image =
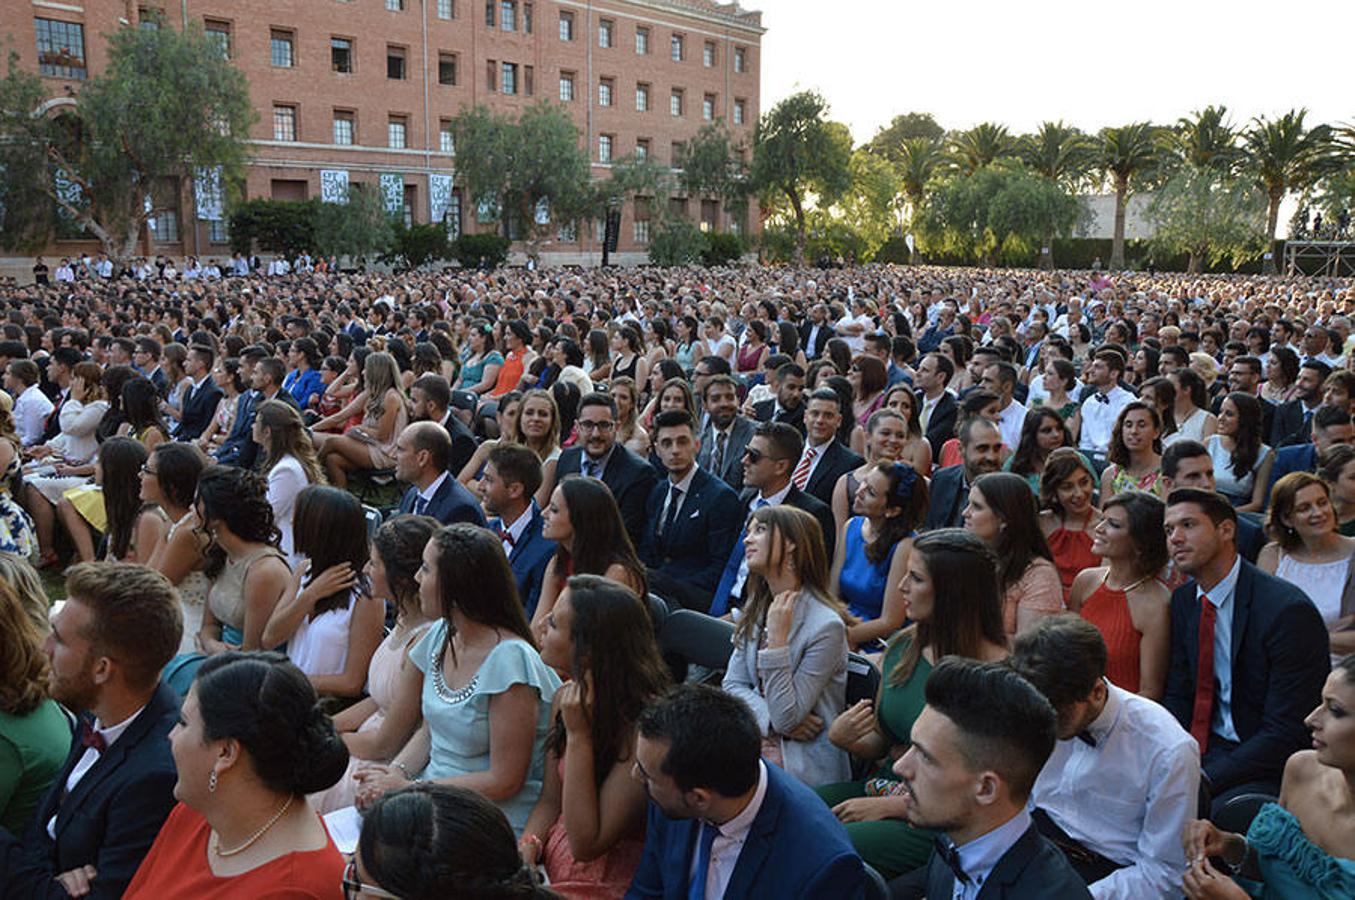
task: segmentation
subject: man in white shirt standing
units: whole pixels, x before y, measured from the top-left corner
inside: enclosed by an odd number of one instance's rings
[[[1116,350],[1102,349],[1095,354],[1087,370],[1085,378],[1096,390],[1087,397],[1081,408],[1081,427],[1079,448],[1093,456],[1100,465],[1105,462],[1115,422],[1123,408],[1134,399],[1133,395],[1118,384],[1125,367],[1125,360]]]
[[[1058,846],[1098,900],[1177,897],[1187,864],[1180,835],[1197,813],[1200,766],[1198,745],[1167,710],[1155,702],[1109,683],[1104,676],[1108,651],[1098,628],[1079,616],[1068,614],[1043,619],[1017,636],[1010,664],[1048,698],[1058,714],[1058,741],[1032,792],[1034,822],[1045,837]]]
[[[13,415],[17,432],[24,447],[31,447],[41,442],[47,418],[54,408],[52,402],[38,387],[40,372],[36,363],[31,360],[21,359],[10,362],[5,375],[5,387],[14,398]]]
[[[999,418],[998,423],[1004,444],[1013,451],[1019,446],[1022,428],[1027,412],[1026,408],[1013,397],[1017,379],[1017,371],[1010,362],[1000,361],[985,368],[981,383],[982,388],[999,396]]]

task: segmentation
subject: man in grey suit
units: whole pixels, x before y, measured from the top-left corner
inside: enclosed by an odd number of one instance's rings
[[[732,377],[727,375],[715,375],[706,383],[702,399],[708,421],[701,435],[701,447],[697,459],[698,466],[720,479],[736,491],[743,488],[743,454],[754,434],[756,423],[738,414],[738,385]]]

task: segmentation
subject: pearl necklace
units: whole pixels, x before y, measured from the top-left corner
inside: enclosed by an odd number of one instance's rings
[[[260,828],[242,844],[235,848],[228,850],[220,849],[220,834],[214,834],[215,840],[214,851],[218,857],[228,857],[238,854],[248,848],[260,838],[285,814],[294,798],[290,796],[278,811]]]

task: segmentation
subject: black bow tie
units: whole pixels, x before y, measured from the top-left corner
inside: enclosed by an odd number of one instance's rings
[[[1076,734],[1076,738],[1094,749],[1098,745],[1096,740],[1089,731],[1084,729]]]
[[[1109,400],[1108,395],[1099,393],[1094,396],[1096,396],[1097,401],[1103,404],[1109,404]]]
[[[952,871],[957,882],[961,884],[969,884],[971,880],[962,867],[957,847],[939,835],[935,840],[935,852],[947,865]]]

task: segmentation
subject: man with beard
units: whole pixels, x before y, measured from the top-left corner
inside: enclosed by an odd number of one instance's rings
[[[69,599],[54,620],[45,648],[51,667],[51,697],[81,716],[71,753],[21,840],[0,828],[0,881],[6,897],[41,898],[120,898],[174,804],[175,769],[167,736],[178,720],[179,699],[159,674],[178,649],[183,619],[174,587],[164,576],[148,567],[122,563],[83,563],[69,569],[66,584]]]
[[[744,487],[743,455],[754,434],[755,423],[738,414],[737,384],[731,376],[715,375],[706,385],[702,400],[708,421],[701,435],[701,447],[697,459],[698,465],[737,491]]]
[[[923,530],[949,527],[960,527],[963,509],[971,484],[981,475],[1000,470],[1003,442],[998,426],[988,420],[976,417],[962,424],[959,436],[964,460],[963,464],[940,469],[932,479],[930,502]]]
[[[1312,421],[1317,408],[1322,404],[1324,383],[1331,372],[1330,367],[1318,360],[1309,359],[1302,364],[1295,386],[1297,390],[1295,398],[1276,407],[1270,437],[1270,445],[1275,448],[1285,447],[1310,440]]]

